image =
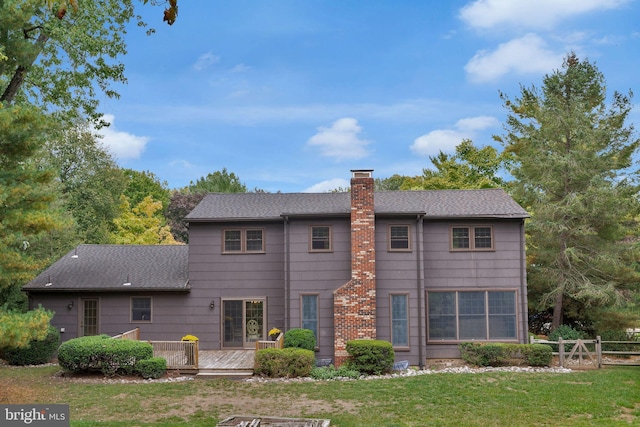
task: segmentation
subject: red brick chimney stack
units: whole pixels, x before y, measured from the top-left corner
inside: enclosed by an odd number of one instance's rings
[[[376,339],[376,290],[375,267],[375,225],[374,202],[374,181],[372,175],[372,170],[352,170],[351,189],[351,280],[346,284],[334,292],[334,363],[337,367],[347,359],[346,346],[347,341],[355,339]]]

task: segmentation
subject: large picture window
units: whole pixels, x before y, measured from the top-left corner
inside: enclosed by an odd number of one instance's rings
[[[408,295],[404,294],[390,294],[391,314],[391,339],[393,347],[409,347],[409,336]]]
[[[451,250],[456,251],[485,250],[494,250],[493,242],[492,227],[488,226],[476,226],[472,227],[468,226],[451,227]]]
[[[225,229],[223,233],[223,253],[259,253],[264,252],[264,229]]]
[[[152,297],[131,297],[131,322],[152,322]]]
[[[428,336],[431,341],[497,340],[517,340],[516,291],[450,291],[448,292],[428,292]]]
[[[318,340],[319,313],[318,310],[318,295],[312,294],[314,295],[301,295],[301,327],[304,329],[308,329],[313,331],[316,337],[316,343]]]

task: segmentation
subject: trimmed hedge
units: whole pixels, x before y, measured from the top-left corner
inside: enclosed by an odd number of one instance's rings
[[[392,371],[395,357],[393,347],[390,342],[381,340],[354,340],[346,342],[346,350],[349,356],[345,363],[349,368],[360,372],[364,374],[377,375],[385,374]]]
[[[61,367],[67,370],[74,372],[100,371],[107,376],[112,376],[118,373],[130,374],[134,372],[136,364],[141,360],[153,358],[153,350],[150,343],[141,341],[117,339],[113,339],[106,335],[83,337],[72,339],[63,343],[58,349],[58,360]]]
[[[310,375],[315,363],[315,355],[313,351],[299,348],[285,348],[283,349],[271,348],[258,350],[255,355],[254,370],[255,374],[272,378],[291,377],[305,377]]]
[[[46,337],[42,340],[37,340],[31,341],[27,347],[23,348],[18,348],[4,349],[1,351],[3,359],[7,361],[11,365],[37,365],[47,363],[51,361],[55,352],[59,345],[60,334],[57,328],[49,326]]]
[[[286,348],[301,348],[312,351],[315,351],[316,343],[316,339],[315,335],[312,330],[299,328],[294,328],[285,332],[283,346]]]
[[[167,365],[166,359],[159,357],[153,357],[151,358],[138,361],[135,366],[135,371],[140,374],[143,378],[148,379],[157,379],[162,377],[166,373]]]
[[[471,364],[478,366],[500,366],[513,363],[515,361],[520,361],[530,366],[549,366],[552,360],[552,347],[544,344],[517,344],[495,343],[463,342],[459,346],[462,359]]]

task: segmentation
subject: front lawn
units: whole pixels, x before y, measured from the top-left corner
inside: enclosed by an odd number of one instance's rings
[[[167,383],[145,383],[85,381],[60,377],[56,366],[25,368],[0,366],[0,404],[17,403],[65,403],[70,405],[72,426],[212,426],[230,415],[252,415],[319,418],[330,418],[334,427],[437,426],[623,426],[640,424],[640,367],[610,367],[600,370],[578,371],[570,373],[522,373],[500,372],[473,374],[442,373],[402,378],[348,381],[290,382],[255,382],[220,380],[198,380]]]

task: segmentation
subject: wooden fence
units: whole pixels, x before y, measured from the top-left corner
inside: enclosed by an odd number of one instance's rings
[[[167,362],[167,369],[172,369],[197,370],[199,361],[199,348],[198,341],[147,341],[152,345],[154,357],[163,357]],[[134,329],[111,337],[115,339],[140,340],[140,331],[138,327]]]
[[[198,341],[150,341],[153,348],[154,357],[161,357],[167,360],[167,369],[198,369],[199,361],[199,350]]]
[[[140,330],[139,328],[135,328],[135,329],[116,335],[111,338],[115,339],[140,340]]]
[[[256,341],[255,349],[256,351],[261,349],[272,348],[277,348],[282,349],[283,347],[284,336],[281,332],[276,339],[277,340],[271,341],[263,341],[265,340]]]
[[[559,356],[558,357],[560,367],[567,367],[571,365],[586,366],[590,365],[601,369],[603,364],[610,365],[616,365],[620,364],[629,365],[634,365],[640,363],[640,361],[628,363],[624,362],[618,357],[640,356],[638,349],[640,342],[636,341],[602,341],[599,335],[594,339],[563,340],[561,336],[557,341],[541,340],[531,337],[531,343],[551,344],[558,346],[558,351],[552,354]],[[602,350],[603,345],[630,346],[630,350],[626,351],[614,350]],[[614,358],[604,359],[602,355],[608,355],[616,357]],[[571,349],[567,351],[564,345],[571,345]]]

